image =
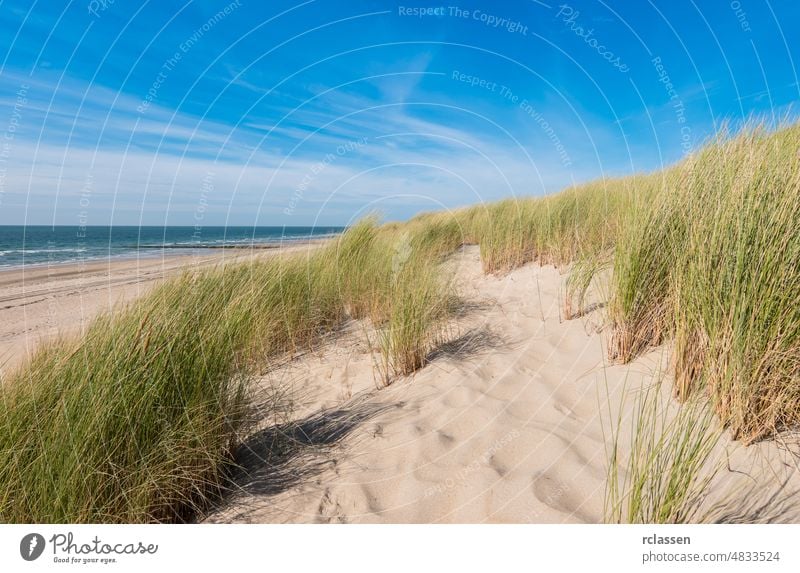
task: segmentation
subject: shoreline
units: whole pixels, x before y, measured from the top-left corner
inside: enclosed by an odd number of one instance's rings
[[[0,376],[6,375],[17,366],[42,343],[63,336],[79,335],[90,322],[101,313],[111,311],[118,305],[129,302],[146,293],[158,283],[188,269],[245,261],[249,259],[317,247],[331,238],[298,241],[273,248],[218,248],[199,253],[191,252],[156,255],[69,261],[0,268]]]
[[[310,238],[294,239],[265,243],[205,245],[151,245],[145,244],[130,247],[130,252],[112,255],[56,261],[49,261],[4,265],[0,265],[0,274],[7,271],[19,271],[25,269],[37,269],[65,265],[84,265],[102,262],[126,261],[143,259],[166,258],[192,256],[202,256],[204,251],[266,251],[291,248],[323,243],[338,236],[337,233]],[[136,249],[144,251],[144,253],[139,253]],[[163,251],[160,255],[158,250]]]

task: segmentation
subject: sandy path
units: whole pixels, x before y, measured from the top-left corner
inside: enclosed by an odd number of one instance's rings
[[[621,404],[623,384],[630,388],[652,383],[663,366],[667,350],[662,348],[625,366],[606,364],[604,334],[598,332],[599,311],[568,322],[561,319],[563,277],[553,268],[530,265],[501,278],[481,275],[477,248],[470,246],[454,257],[460,289],[472,308],[459,320],[451,341],[425,369],[384,389],[376,389],[372,357],[363,329],[355,325],[342,337],[269,373],[259,384],[266,398],[274,387],[294,392],[295,419],[275,426],[267,419],[238,452],[245,471],[236,478],[243,491],[227,500],[206,519],[211,522],[602,522],[606,469],[605,435],[600,413]],[[758,476],[790,475],[800,489],[795,460],[772,442],[745,449],[725,441],[731,467]]]
[[[456,321],[448,341],[429,365],[411,378],[397,380],[389,388],[377,389],[373,358],[363,325],[355,323],[343,334],[311,353],[275,368],[256,385],[265,400],[291,401],[291,417],[279,420],[264,418],[240,452],[246,472],[236,477],[243,492],[224,501],[207,521],[245,522],[596,522],[602,520],[606,470],[605,435],[600,413],[620,406],[624,383],[629,389],[652,383],[662,368],[668,351],[665,347],[624,366],[606,364],[604,332],[597,332],[602,313],[596,310],[577,320],[564,321],[561,316],[563,277],[553,268],[530,265],[501,278],[482,275],[477,248],[469,247],[452,258],[460,291],[467,303],[463,316]],[[58,334],[75,334],[99,313],[147,292],[153,285],[189,266],[246,259],[255,255],[237,252],[214,252],[202,257],[187,256],[67,265],[0,272],[0,372],[9,370],[28,352]],[[800,490],[796,438],[788,436],[744,449],[728,442],[723,444],[730,468],[720,485],[743,478],[766,493],[788,477],[788,491]]]

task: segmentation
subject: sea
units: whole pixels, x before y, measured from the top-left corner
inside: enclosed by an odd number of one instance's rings
[[[143,226],[0,226],[0,268],[7,268],[47,265],[109,259],[152,257],[175,254],[201,254],[212,249],[280,246],[313,238],[322,238],[334,236],[342,232],[345,227],[245,227]]]

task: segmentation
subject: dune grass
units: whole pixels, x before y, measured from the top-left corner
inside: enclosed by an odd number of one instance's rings
[[[611,329],[609,357],[622,363],[666,341],[674,342],[675,394],[685,400],[698,391],[709,394],[714,409],[736,438],[748,443],[800,424],[800,268],[800,125],[774,130],[751,125],[734,134],[722,133],[696,154],[661,172],[581,185],[547,197],[508,200],[455,212],[471,242],[478,242],[485,272],[502,273],[532,261],[568,268],[565,308],[567,317],[580,315],[587,287],[599,273],[610,267],[607,315]]]
[[[259,358],[306,344],[318,330],[334,326],[342,317],[309,282],[306,271],[316,272],[317,259],[306,265],[298,261],[279,261],[187,274],[160,287],[122,312],[97,318],[80,341],[67,340],[40,350],[25,368],[3,383],[0,410],[0,515],[5,522],[107,522],[172,521],[187,518],[200,500],[214,493],[234,441],[247,416],[246,378]]]
[[[617,221],[630,200],[630,190],[625,180],[608,180],[570,188],[554,195],[541,198],[525,198],[511,199],[461,210],[454,215],[464,230],[465,242],[478,243],[484,270],[488,273],[503,273],[535,260],[541,264],[566,265],[585,256],[591,256],[607,250],[614,245],[617,232]]]
[[[441,340],[443,318],[448,314],[451,301],[440,275],[440,270],[417,258],[405,264],[393,274],[391,291],[392,303],[388,318],[380,331],[380,346],[383,358],[382,375],[384,380],[388,385],[392,375],[403,376],[410,374],[424,366],[428,355]]]
[[[635,395],[628,428],[620,416],[625,407],[619,407],[620,414],[612,425],[610,439],[606,440],[609,462],[604,514],[607,523],[687,523],[708,521],[708,514],[704,504],[709,495],[711,482],[724,465],[723,459],[715,449],[722,435],[707,404],[695,399],[678,408],[670,407],[658,384],[640,389]]]
[[[413,235],[419,246],[407,254],[403,270],[393,273],[392,233],[380,233],[373,220],[365,220],[326,247],[307,254],[279,255],[249,263],[187,273],[158,287],[151,294],[117,312],[97,318],[80,339],[68,339],[42,347],[26,365],[0,385],[0,522],[171,522],[189,519],[223,488],[225,467],[231,463],[231,452],[249,423],[248,380],[277,356],[309,347],[324,334],[334,332],[345,320],[369,317],[388,333],[384,359],[397,374],[406,374],[423,365],[446,309],[436,260],[422,245],[442,254],[440,242]]]
[[[733,137],[722,137],[682,164],[666,178],[664,190],[625,222],[615,252],[611,310],[615,329],[610,355],[625,360],[668,337],[674,339],[675,393],[684,400],[698,390],[707,392],[717,413],[736,438],[748,443],[800,422],[800,260],[800,130],[797,126],[771,133],[759,128],[749,129]]]
[[[612,257],[611,298],[609,302],[609,316],[614,330],[609,345],[609,357],[625,363],[647,348],[660,344],[670,334],[670,273],[675,261],[678,239],[685,219],[672,209],[677,203],[672,200],[670,189],[681,187],[679,177],[674,171],[645,178],[639,178],[631,199],[620,215],[619,232]]]
[[[0,384],[0,522],[168,522],[188,519],[222,488],[230,453],[249,423],[248,381],[276,358],[314,345],[324,335],[334,333],[348,320],[366,320],[378,334],[379,372],[385,383],[421,368],[443,332],[454,305],[451,282],[442,261],[462,244],[478,244],[484,272],[500,274],[532,261],[573,269],[567,285],[567,316],[581,315],[587,287],[602,270],[610,268],[608,314],[611,329],[610,356],[623,362],[666,340],[673,340],[676,394],[684,401],[704,392],[724,425],[746,443],[800,422],[800,195],[800,126],[771,132],[753,127],[733,136],[722,135],[699,152],[666,171],[575,186],[548,197],[514,199],[443,213],[424,213],[405,223],[379,226],[375,217],[365,219],[328,245],[307,254],[285,255],[185,274],[112,315],[97,318],[80,339],[67,339],[40,349],[25,366]],[[643,498],[688,482],[678,474],[664,483],[645,477],[632,478],[642,492],[628,518],[664,520],[680,518],[682,500],[664,509]],[[665,455],[647,463],[665,471],[703,458],[674,459],[675,448],[692,445],[681,420]],[[644,447],[656,445],[656,433],[667,430],[644,417]]]
[[[693,192],[687,202],[691,213],[700,214],[689,227],[675,282],[675,328],[682,335],[676,339],[676,377],[684,395],[701,386],[707,389],[719,415],[738,437],[747,443],[800,422],[800,242],[800,130],[795,128],[771,134],[758,129],[707,150],[707,165],[692,178]]]

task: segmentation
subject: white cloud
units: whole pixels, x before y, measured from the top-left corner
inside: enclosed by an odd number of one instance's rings
[[[453,207],[512,195],[537,194],[555,190],[576,178],[576,168],[563,168],[549,140],[533,145],[530,138],[520,143],[490,121],[457,108],[438,105],[393,105],[333,89],[281,120],[252,114],[235,126],[150,105],[145,115],[135,112],[138,99],[97,86],[88,87],[66,79],[50,107],[51,82],[42,81],[31,83],[29,103],[23,112],[24,131],[13,143],[3,188],[0,224],[39,223],[75,224],[84,216],[89,224],[194,224],[201,214],[203,224],[340,224],[367,209],[382,209],[390,219],[406,217],[419,210]],[[409,98],[409,87],[389,86],[390,93],[400,89]],[[0,114],[10,102],[0,100]],[[210,178],[214,191],[203,184]]]

